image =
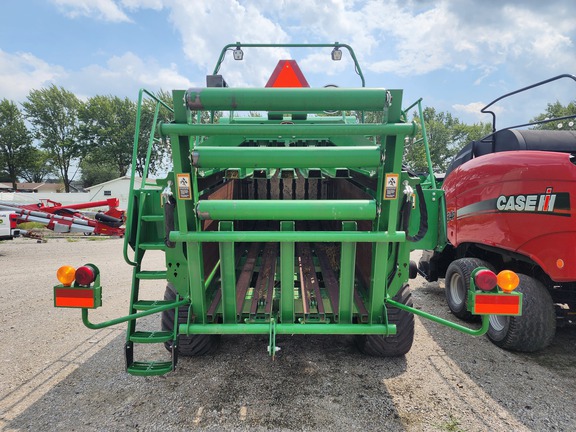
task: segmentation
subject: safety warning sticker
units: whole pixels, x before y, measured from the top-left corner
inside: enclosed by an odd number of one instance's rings
[[[190,174],[186,173],[177,174],[177,180],[178,198],[182,200],[188,200],[192,199]]]
[[[398,186],[399,175],[392,173],[387,173],[385,179],[385,186],[384,195],[383,199],[392,200],[397,198]]]

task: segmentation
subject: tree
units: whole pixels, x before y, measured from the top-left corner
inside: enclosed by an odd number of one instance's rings
[[[119,177],[117,169],[114,165],[103,163],[96,163],[91,161],[91,156],[83,159],[80,165],[82,172],[83,187],[85,188],[112,180]]]
[[[549,130],[576,130],[576,100],[564,106],[558,101],[552,104],[548,104],[545,113],[541,114],[530,121],[539,121],[561,117],[570,116],[575,116],[572,118],[558,121],[554,121],[534,126],[534,129]]]
[[[433,169],[437,172],[444,172],[457,152],[467,143],[473,140],[477,140],[487,135],[491,132],[491,125],[488,123],[479,123],[471,125],[464,124],[450,113],[442,112],[437,112],[433,107],[426,107],[423,111],[424,122],[425,124]],[[405,162],[412,170],[422,172],[427,170],[427,163],[425,153],[424,144],[418,141],[422,138],[422,132],[421,130],[414,140],[406,146]],[[419,124],[419,118],[414,114],[414,120]]]
[[[81,137],[85,144],[86,152],[81,165],[83,174],[92,167],[108,172],[115,178],[126,174],[131,164],[134,133],[134,127],[136,115],[136,104],[128,98],[122,99],[116,96],[95,96],[88,99],[80,111],[81,128]]]
[[[48,88],[37,90],[32,90],[27,97],[28,101],[23,103],[24,110],[33,127],[34,137],[40,141],[41,147],[47,151],[54,165],[57,169],[64,183],[66,192],[70,192],[70,184],[73,179],[68,175],[72,163],[79,161],[84,152],[84,148],[80,136],[79,112],[83,104],[73,93],[53,85]]]
[[[15,103],[4,98],[0,102],[0,169],[5,171],[15,191],[18,178],[29,161],[27,160],[32,143],[30,134],[26,126],[21,112]]]
[[[50,155],[47,151],[32,146],[28,148],[26,155],[26,165],[20,172],[20,177],[29,182],[38,183],[45,181],[47,177],[56,173],[56,170],[52,164]]]

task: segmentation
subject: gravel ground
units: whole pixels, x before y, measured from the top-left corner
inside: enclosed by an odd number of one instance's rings
[[[2,335],[0,378],[0,429],[8,431],[75,431],[300,430],[477,431],[576,431],[576,355],[576,329],[560,329],[552,346],[540,354],[520,354],[504,351],[491,344],[485,337],[473,338],[416,317],[415,345],[404,359],[378,359],[359,355],[350,337],[279,336],[277,342],[282,349],[274,362],[266,354],[267,338],[260,336],[225,336],[215,354],[200,358],[180,358],[178,370],[164,377],[133,377],[124,372],[123,351],[125,324],[93,332],[83,327],[79,310],[54,309],[52,295],[56,269],[63,264],[80,265],[90,261],[101,267],[104,306],[90,314],[95,323],[122,315],[127,311],[131,273],[122,258],[122,239],[79,238],[50,240],[43,244],[26,238],[0,243],[0,319]],[[441,286],[418,279],[412,282],[416,307],[450,318]],[[150,269],[163,267],[162,254],[148,257]],[[163,292],[163,287],[149,286],[146,290]],[[150,318],[148,325],[155,325],[157,320]]]

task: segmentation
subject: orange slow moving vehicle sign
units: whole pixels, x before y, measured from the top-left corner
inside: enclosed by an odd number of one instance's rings
[[[310,87],[308,83],[295,60],[280,60],[268,81],[265,87],[283,88],[304,87]]]

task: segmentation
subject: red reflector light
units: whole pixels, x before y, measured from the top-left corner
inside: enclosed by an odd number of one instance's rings
[[[95,280],[96,274],[95,270],[92,266],[87,265],[80,267],[76,270],[75,277],[76,283],[80,285],[87,286],[91,284]]]
[[[518,295],[476,294],[475,299],[475,305],[473,313],[478,314],[514,315],[519,315],[521,310],[521,301],[522,297]]]
[[[94,291],[90,289],[77,289],[55,288],[55,307],[93,308],[95,307]]]
[[[474,281],[477,287],[478,288],[484,291],[490,291],[496,286],[497,282],[497,277],[495,273],[488,269],[479,270],[476,274]]]

